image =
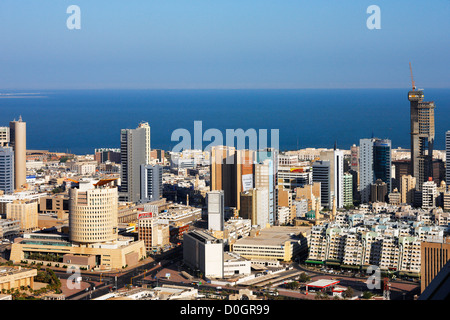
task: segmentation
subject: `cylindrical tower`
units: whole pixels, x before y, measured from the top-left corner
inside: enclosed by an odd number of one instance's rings
[[[21,116],[18,121],[15,120],[10,122],[10,145],[13,149],[14,153],[14,188],[17,189],[21,188],[22,186],[26,184],[26,122],[23,122]]]
[[[98,183],[94,184],[90,181],[79,181],[80,189],[72,188],[69,192],[69,216],[70,240],[76,243],[89,244],[117,240],[118,234],[118,192],[116,187],[104,186]]]

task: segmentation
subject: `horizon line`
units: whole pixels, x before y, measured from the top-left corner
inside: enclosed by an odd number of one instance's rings
[[[0,95],[4,95],[6,93],[12,92],[16,94],[21,93],[19,94],[36,95],[41,93],[39,92],[29,92],[30,91],[67,91],[108,90],[185,90],[260,90],[377,90],[382,89],[386,90],[390,89],[395,90],[402,89],[402,90],[406,89],[411,90],[411,86],[399,87],[379,87],[376,86],[372,87],[99,87],[93,88],[87,87],[55,88],[47,87],[49,88],[0,88]],[[450,89],[450,86],[432,86],[428,87],[425,87],[421,90],[434,89]]]

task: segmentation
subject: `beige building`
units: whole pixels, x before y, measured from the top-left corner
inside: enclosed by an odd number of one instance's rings
[[[421,248],[421,258],[422,262],[421,267],[421,291],[422,293],[425,289],[448,261],[450,260],[450,237],[441,242],[423,242]]]
[[[132,239],[123,237],[113,241],[91,244],[76,244],[69,241],[65,238],[57,235],[52,236],[47,234],[32,233],[24,235],[24,238],[18,239],[11,245],[11,251],[10,260],[16,263],[21,261],[51,263],[52,265],[67,266],[78,265],[76,261],[67,262],[72,259],[64,258],[65,255],[74,256],[87,257],[94,257],[95,262],[94,266],[89,265],[89,267],[102,270],[116,269],[120,269],[126,266],[132,266],[137,264],[140,260],[146,256],[146,253],[143,241],[132,241]],[[87,265],[80,265],[86,268]],[[85,260],[90,263],[90,259]]]
[[[401,184],[400,188],[401,196],[401,202],[403,203],[412,204],[414,201],[414,194],[416,183],[416,178],[410,175],[405,175],[401,177]]]
[[[149,252],[170,244],[170,240],[169,223],[160,223],[156,217],[147,217],[138,219],[138,228],[139,240],[144,241],[145,247],[147,252]]]
[[[392,192],[388,194],[389,202],[389,204],[396,205],[400,205],[401,203],[401,193],[399,192],[398,191],[396,187]]]
[[[116,269],[135,265],[146,256],[144,241],[134,241],[130,238],[118,236],[118,193],[116,187],[110,185],[115,179],[94,180],[90,179],[79,180],[79,188],[72,188],[69,192],[69,235],[50,234],[38,233],[25,234],[23,238],[19,239],[12,245],[10,259],[14,262],[19,262],[23,260],[50,263],[54,265],[68,263],[68,260],[79,261],[71,264],[76,265],[83,260],[90,264],[83,267],[101,269]],[[71,256],[81,256],[75,259]],[[90,257],[94,257],[94,264]],[[67,254],[71,257],[69,260]]]
[[[295,199],[297,200],[306,199],[307,201],[307,211],[313,210],[314,204],[315,206],[316,199],[320,199],[321,193],[321,183],[319,182],[313,182],[312,184],[308,184],[303,186],[304,187],[299,187],[295,189]]]
[[[56,214],[59,219],[67,219],[69,211],[69,198],[68,194],[56,194],[52,195],[47,195],[39,198],[38,207],[38,213],[45,213]]]
[[[82,244],[112,241],[116,240],[118,236],[118,195],[117,188],[108,186],[109,180],[101,180],[96,182],[88,179],[79,181],[79,189],[73,188],[69,190],[69,211],[70,241]]]
[[[231,251],[247,259],[276,261],[275,260],[288,262],[292,260],[292,258],[301,252],[307,250],[307,243],[306,239],[303,235],[311,228],[305,227],[280,227],[276,226],[260,230],[259,235],[253,237],[251,236],[239,239],[231,246]]]
[[[25,269],[21,267],[0,267],[0,293],[3,289],[8,290],[19,288],[22,286],[29,286],[34,290],[34,277],[37,276],[37,269]]]
[[[36,201],[22,200],[15,200],[12,202],[6,204],[6,213],[7,219],[16,220],[20,220],[20,227],[22,232],[29,232],[38,229],[38,205]]]
[[[269,223],[269,204],[268,197],[269,199],[268,189],[264,188],[260,189],[255,188],[241,193],[240,197],[241,209],[240,208],[239,216],[244,219],[250,219],[253,226],[254,225],[258,225],[262,228],[266,228]]]
[[[26,185],[26,122],[23,122],[21,116],[18,121],[15,120],[10,122],[10,145],[14,151],[14,165],[15,175],[14,177],[15,189],[18,189]]]
[[[449,211],[450,211],[450,191],[447,191],[442,194],[443,198],[443,209]]]
[[[255,157],[256,159],[255,151],[251,150],[237,150],[233,147],[223,146],[215,146],[211,148],[211,163],[210,167],[211,185],[211,191],[218,190],[224,190],[225,207],[232,207],[240,209],[240,193],[247,190],[252,187],[253,183],[254,167]]]
[[[9,143],[10,134],[9,133],[9,127],[0,127],[0,147],[8,147]]]

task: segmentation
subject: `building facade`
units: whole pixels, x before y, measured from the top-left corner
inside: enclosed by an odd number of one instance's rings
[[[208,229],[214,231],[224,231],[225,214],[224,203],[224,192],[221,190],[214,190],[216,191],[211,191],[207,193],[207,199],[208,221]]]
[[[410,102],[410,120],[411,152],[411,168],[412,176],[416,178],[416,188],[418,191],[422,191],[422,184],[428,180],[428,177],[432,177],[432,158],[434,145],[435,133],[434,112],[435,106],[434,102],[427,102],[423,101],[424,95],[422,90],[416,90],[414,84],[412,90],[408,92],[408,99]]]
[[[11,147],[0,147],[0,190],[7,194],[10,194],[14,192],[14,153]]]
[[[150,127],[147,122],[143,122],[135,129],[122,129],[121,132],[121,181],[119,196],[119,200],[125,202],[138,202],[141,198],[141,165],[146,165],[150,163]]]
[[[103,179],[95,183],[91,180],[80,180],[79,184],[79,188],[71,188],[69,191],[69,220],[70,240],[75,243],[86,244],[113,241],[118,239],[118,195],[117,188],[102,184]]]
[[[15,120],[10,122],[10,145],[14,151],[14,179],[15,189],[19,189],[26,184],[26,124],[20,116],[18,121]]]
[[[140,181],[141,185],[140,190],[140,202],[144,203],[161,200],[163,194],[163,185],[162,180],[163,170],[162,166],[158,165],[152,165],[148,164],[146,165],[141,165]]]

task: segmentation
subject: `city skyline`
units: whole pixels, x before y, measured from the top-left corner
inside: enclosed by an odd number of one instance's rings
[[[3,44],[0,56],[0,225],[0,300],[173,300],[165,315],[278,317],[290,309],[281,300],[332,300],[449,300],[450,294],[450,83],[450,47],[448,40],[450,1],[440,0],[430,3],[412,0],[406,4],[387,0],[310,1],[304,0],[267,1],[137,0],[128,3],[116,1],[22,0],[0,1],[0,32]],[[300,309],[317,313],[315,302]],[[234,300],[254,300],[242,305]],[[336,308],[326,308],[336,317]]]

